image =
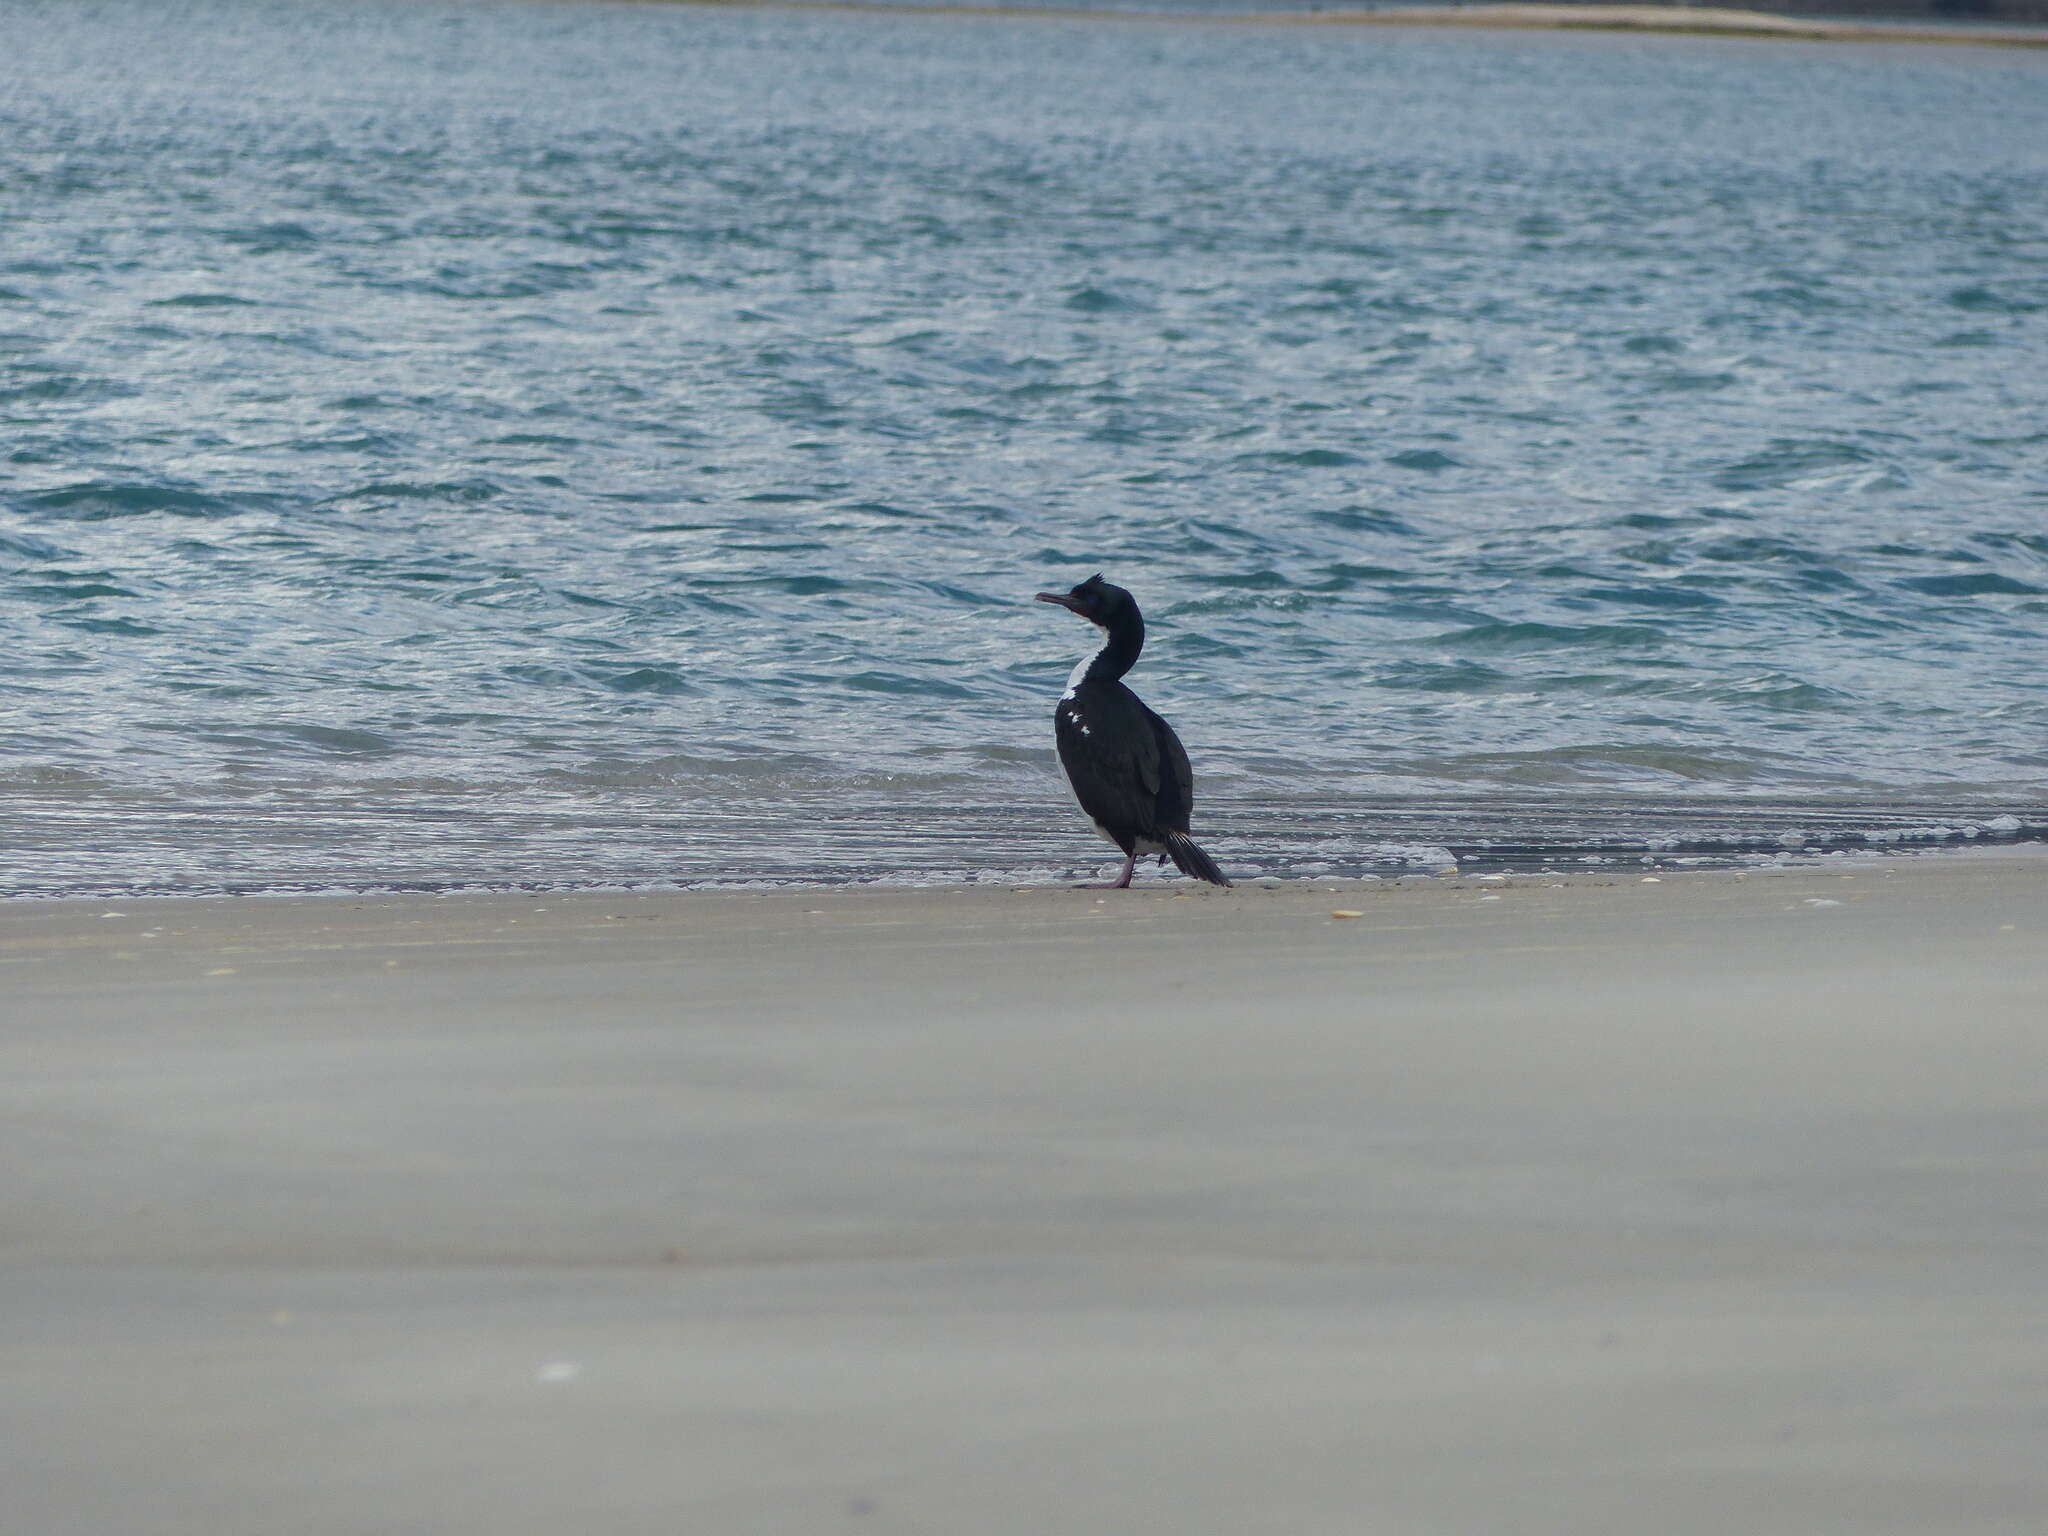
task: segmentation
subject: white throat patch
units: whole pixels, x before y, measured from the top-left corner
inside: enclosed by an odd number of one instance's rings
[[[1065,691],[1062,695],[1062,700],[1072,700],[1089,670],[1101,657],[1108,648],[1109,640],[1105,637],[1103,644],[1098,650],[1084,657],[1078,662],[1070,675]]]

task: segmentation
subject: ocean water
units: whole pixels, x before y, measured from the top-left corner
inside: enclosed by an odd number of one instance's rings
[[[1153,624],[1133,685],[1180,728],[1197,765],[1196,836],[1242,875],[1759,858],[2048,834],[2048,55],[2013,50],[576,4],[8,0],[0,58],[0,894],[1068,877],[1107,856],[1064,796],[1049,712],[1087,632],[1030,595],[1101,571],[1135,591]]]

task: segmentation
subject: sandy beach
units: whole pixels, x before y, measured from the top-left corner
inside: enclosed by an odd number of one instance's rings
[[[8,1529],[25,1533],[660,1532],[2034,1532],[2048,1496],[2039,1443],[2047,1405],[2048,858],[2027,851],[1799,869],[1111,893],[1011,889],[15,903],[0,910],[1,1270],[9,1344],[0,1361]]]

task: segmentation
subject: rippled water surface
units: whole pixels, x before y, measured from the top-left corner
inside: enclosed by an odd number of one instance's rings
[[[2006,50],[520,3],[379,4],[9,4],[0,77],[0,891],[16,892],[805,878],[1054,877],[1097,860],[1051,757],[1050,712],[1084,628],[1029,595],[1101,570],[1137,591],[1154,626],[1135,684],[1185,735],[1198,767],[1197,833],[1240,872],[1381,871],[1465,858],[1685,857],[2040,834],[2048,813],[2048,57]]]

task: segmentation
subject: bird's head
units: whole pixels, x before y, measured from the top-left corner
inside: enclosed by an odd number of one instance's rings
[[[1102,575],[1097,574],[1064,593],[1041,592],[1035,595],[1037,600],[1062,606],[1101,627],[1108,628],[1125,611],[1135,609],[1135,602],[1128,591],[1105,581]]]

